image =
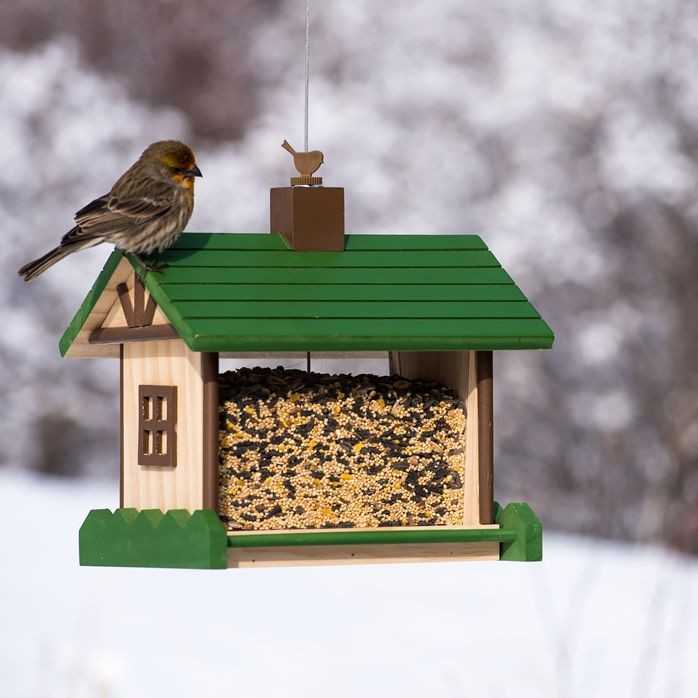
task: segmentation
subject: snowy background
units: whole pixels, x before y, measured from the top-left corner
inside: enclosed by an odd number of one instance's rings
[[[399,692],[449,694],[506,695],[694,695],[698,682],[686,663],[698,622],[689,597],[698,580],[695,564],[668,551],[698,554],[698,325],[694,303],[698,293],[698,79],[698,7],[689,0],[608,0],[593,7],[569,1],[508,2],[327,0],[313,3],[310,146],[326,152],[325,183],[346,187],[350,232],[479,232],[557,334],[554,351],[496,354],[497,499],[529,501],[550,530],[660,547],[631,547],[576,537],[548,536],[543,566],[462,565],[195,575],[77,569],[75,555],[76,530],[89,507],[115,505],[117,377],[114,361],[61,361],[56,343],[109,253],[99,248],[71,257],[27,288],[15,274],[20,265],[56,243],[81,205],[104,192],[151,140],[182,137],[194,147],[204,174],[189,230],[255,232],[267,230],[269,186],[284,185],[291,171],[281,140],[302,145],[303,0],[148,2],[10,0],[0,5],[0,218],[3,230],[0,359],[0,514],[5,517],[0,633],[10,695],[146,695],[235,691],[242,695]],[[171,609],[184,596],[181,627]],[[484,647],[495,647],[506,659],[495,662]],[[229,604],[216,616],[213,603]]]
[[[0,527],[3,532],[3,571],[0,584],[0,692],[6,698],[218,698],[224,694],[242,697],[352,698],[356,696],[582,698],[597,696],[620,698],[693,698],[698,686],[698,612],[698,564],[694,559],[650,548],[597,542],[568,535],[546,535],[544,563],[457,563],[204,571],[81,568],[77,566],[77,531],[88,508],[114,506],[114,487],[87,483],[50,484],[33,478],[0,476]]]

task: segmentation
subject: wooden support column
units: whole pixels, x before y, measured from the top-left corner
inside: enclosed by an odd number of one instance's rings
[[[119,398],[120,402],[119,407],[120,437],[120,468],[119,507],[124,508],[124,346],[120,343],[119,348]]]
[[[493,351],[477,351],[477,389],[479,477],[479,502],[480,524],[493,524],[494,479],[493,470]]]
[[[218,408],[219,404],[218,388],[219,358],[218,353],[208,352],[201,352],[203,388],[203,507],[218,512],[218,442],[219,420]]]

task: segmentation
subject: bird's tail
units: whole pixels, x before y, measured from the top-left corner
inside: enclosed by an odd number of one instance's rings
[[[70,254],[86,247],[89,247],[95,244],[94,240],[79,240],[62,243],[42,256],[24,265],[18,270],[18,274],[23,277],[26,282],[31,281],[59,261]]]

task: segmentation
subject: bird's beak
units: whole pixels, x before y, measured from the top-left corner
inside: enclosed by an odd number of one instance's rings
[[[203,177],[202,173],[197,165],[194,165],[193,167],[188,170],[186,170],[186,174],[193,177]]]

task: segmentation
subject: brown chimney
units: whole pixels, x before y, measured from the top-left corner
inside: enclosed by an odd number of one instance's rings
[[[312,176],[325,159],[321,151],[297,152],[285,141],[281,146],[293,155],[294,164],[300,175],[291,179],[291,187],[272,188],[270,194],[270,232],[280,233],[294,250],[303,251],[344,251],[344,189],[340,187],[322,187],[322,177]]]

